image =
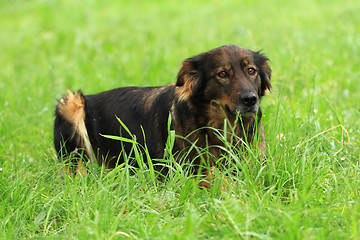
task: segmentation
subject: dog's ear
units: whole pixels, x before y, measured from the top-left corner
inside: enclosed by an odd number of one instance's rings
[[[200,94],[201,86],[202,86],[201,82],[201,70],[200,70],[202,59],[202,57],[203,56],[199,55],[194,57],[186,59],[182,64],[182,66],[178,74],[177,79],[176,86],[179,87],[179,98],[184,100],[185,99],[189,99],[190,97],[194,97]]]
[[[271,80],[271,74],[272,72],[269,63],[269,59],[265,56],[261,54],[259,54],[259,61],[260,71],[261,85],[259,94],[260,96],[264,96],[266,91],[271,91],[271,87],[272,88],[270,80]]]

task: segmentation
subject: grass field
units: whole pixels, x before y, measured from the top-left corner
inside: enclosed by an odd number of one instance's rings
[[[0,0],[0,239],[274,239],[360,239],[360,233],[360,120],[360,4],[358,0],[338,1],[306,0],[284,1],[216,1],[118,1],[22,0],[10,1]],[[129,174],[129,166],[108,172],[93,167],[86,176],[69,177],[59,173],[63,166],[56,159],[52,141],[53,114],[57,100],[69,89],[81,89],[87,94],[128,85],[151,86],[162,85],[174,81],[181,62],[188,57],[224,44],[236,44],[255,50],[262,50],[271,59],[273,91],[263,99],[262,106],[267,143],[267,164],[263,166],[259,161],[251,157],[236,164],[237,174],[228,176],[226,191],[218,184],[209,190],[198,189],[198,179],[179,165],[166,182],[159,182],[148,169],[133,170],[136,174]],[[226,169],[218,173],[220,177],[226,174]]]

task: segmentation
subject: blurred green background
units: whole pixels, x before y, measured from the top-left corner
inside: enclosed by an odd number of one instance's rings
[[[118,87],[134,85],[143,86],[156,86],[174,82],[182,61],[191,56],[225,44],[234,44],[255,50],[260,50],[271,59],[273,91],[263,100],[264,121],[270,152],[284,151],[281,140],[286,139],[289,146],[295,146],[314,137],[324,143],[324,149],[332,154],[340,150],[339,158],[355,162],[360,155],[359,147],[360,111],[360,0],[338,1],[333,0],[257,1],[232,1],[228,0],[196,1],[179,0],[171,1],[160,0],[156,1],[118,1],[112,0],[100,1],[42,0],[12,1],[0,0],[0,167],[3,171],[0,175],[4,184],[18,172],[22,173],[25,181],[29,175],[36,177],[41,168],[56,163],[52,140],[54,112],[57,101],[69,89],[74,91],[81,89],[86,95]],[[343,229],[343,234],[348,237],[348,229]],[[354,182],[353,188],[359,188]]]

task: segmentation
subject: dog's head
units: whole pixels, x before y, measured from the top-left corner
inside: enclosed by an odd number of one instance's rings
[[[271,85],[270,81],[271,75],[271,70],[268,62],[268,58],[261,54],[242,47],[231,45],[226,45],[187,59],[183,63],[178,75],[176,86],[176,91],[180,101],[188,101],[196,105],[208,106],[209,115],[221,116],[225,112],[227,116],[234,116],[238,114],[245,115],[256,113],[259,106],[260,98],[264,95],[267,90],[271,90]]]

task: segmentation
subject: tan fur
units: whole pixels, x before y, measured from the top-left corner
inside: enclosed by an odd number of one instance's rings
[[[162,94],[170,88],[174,87],[175,85],[175,83],[171,83],[167,85],[149,92],[145,94],[144,95],[143,99],[144,103],[144,108],[146,111],[150,110],[151,106],[152,106],[154,101],[158,96]]]
[[[175,90],[175,94],[177,97],[179,101],[187,101],[191,96],[193,92],[194,87],[197,83],[199,77],[197,71],[195,71],[189,62],[185,61],[184,63],[183,61],[182,67],[179,72],[178,77],[177,86]]]
[[[58,110],[59,114],[63,117],[73,126],[74,130],[74,135],[76,132],[79,136],[77,140],[80,145],[84,147],[87,154],[92,164],[94,162],[91,145],[88,136],[87,130],[85,124],[85,102],[82,93],[78,92],[74,94],[68,90],[68,95],[62,98],[59,102],[58,106]]]
[[[215,100],[213,100],[210,102],[210,106],[208,111],[209,119],[208,126],[211,127],[218,129],[223,129],[224,121],[226,118],[227,117],[224,108],[221,106],[225,106],[219,101]]]
[[[186,101],[191,97],[193,88],[194,81],[198,80],[197,79],[196,76],[192,76],[186,75],[184,77],[184,85],[180,87],[176,87],[175,92],[175,93],[178,97],[179,101]]]
[[[265,93],[271,92],[271,86],[270,82],[271,70],[268,59],[263,65],[262,68],[263,66],[263,70],[268,74],[264,75],[267,77],[263,80],[265,81],[269,84],[270,88],[267,88],[265,91]]]

